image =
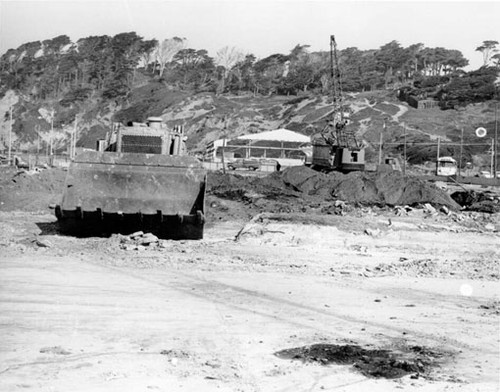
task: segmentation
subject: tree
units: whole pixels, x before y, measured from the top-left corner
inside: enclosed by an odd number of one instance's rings
[[[469,62],[463,55],[459,50],[447,50],[445,59],[443,63],[444,67],[444,73],[456,72],[460,68],[467,66]]]
[[[65,35],[61,35],[52,39],[43,41],[42,43],[44,48],[44,54],[47,55],[53,54],[54,55],[60,55],[63,48],[68,45],[72,43],[69,37]]]
[[[464,106],[471,103],[482,102],[494,98],[495,94],[495,81],[498,76],[498,70],[493,67],[481,67],[480,69],[470,72],[463,76],[452,80],[438,92],[438,98],[442,109],[447,109],[454,108],[458,106]]]
[[[255,92],[256,84],[256,77],[254,67],[255,62],[257,58],[252,54],[247,54],[244,59],[238,62],[233,68],[231,83],[229,87],[232,90],[238,90],[236,91],[245,90]]]
[[[163,40],[162,42],[158,44],[154,52],[155,66],[158,65],[159,76],[162,76],[167,63],[171,62],[174,58],[177,53],[185,48],[186,44],[186,38],[173,37],[173,38]],[[156,70],[154,68],[153,72]]]
[[[497,48],[495,47],[498,45],[498,41],[490,40],[485,40],[487,41],[483,41],[482,45],[481,45],[474,50],[481,52],[482,52],[483,56],[483,65],[486,66],[488,65],[491,58],[494,53],[498,52]]]
[[[230,48],[227,46],[218,51],[214,61],[215,65],[222,67],[223,69],[219,83],[218,90],[219,94],[223,92],[225,87],[225,83],[228,78],[232,68],[239,62],[244,58],[243,53],[235,48],[234,47]]]
[[[493,63],[493,64],[496,68],[500,68],[500,53],[497,53],[492,56],[491,55],[491,59]]]
[[[81,84],[87,84],[91,85],[97,90],[102,90],[107,73],[109,69],[110,55],[110,50],[109,45],[112,37],[105,35],[103,36],[92,36],[78,40],[77,43],[78,52],[81,59],[78,66],[81,77]]]
[[[106,76],[103,96],[110,98],[124,97],[130,89],[133,78],[134,72],[138,64],[142,54],[142,37],[138,36],[135,32],[129,32],[127,33],[121,33],[114,36],[109,43],[109,61],[106,65],[105,72]]]
[[[408,47],[404,49],[406,53],[405,54],[406,61],[402,66],[402,71],[404,75],[405,80],[409,79],[413,79],[419,72],[419,54],[422,50],[424,48],[424,44],[420,43],[416,43],[418,44],[413,44]]]
[[[254,94],[259,92],[259,90],[271,94],[276,91],[280,84],[287,67],[287,63],[290,57],[282,54],[273,54],[265,58],[256,62],[254,68],[256,75],[256,86]]]
[[[400,69],[407,59],[407,53],[400,45],[397,41],[391,41],[381,47],[376,53],[375,57],[379,70],[383,72],[384,76],[385,84],[386,89],[390,82],[394,81],[394,71]]]
[[[288,66],[283,74],[283,79],[278,91],[281,93],[296,94],[300,91],[304,92],[319,87],[324,91],[328,89],[329,81],[322,75],[329,75],[327,58],[324,53],[309,53],[308,49],[310,45],[297,45],[291,52],[289,56]]]
[[[140,45],[140,52],[142,53],[141,58],[142,66],[146,69],[147,69],[149,65],[153,60],[155,51],[158,45],[158,41],[155,39],[151,39],[153,40],[149,40],[143,41]]]
[[[197,50],[189,48],[180,50],[173,58],[174,67],[176,74],[176,79],[181,81],[181,87],[193,89],[196,91],[206,91],[212,89],[215,76],[215,68],[213,60],[208,54],[206,50]]]

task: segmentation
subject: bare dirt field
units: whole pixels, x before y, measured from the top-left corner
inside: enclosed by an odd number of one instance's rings
[[[198,241],[145,240],[145,236],[112,235],[106,238],[78,238],[61,235],[47,203],[56,202],[62,186],[63,173],[47,173],[39,180],[4,172],[0,192],[0,391],[319,391],[498,391],[500,387],[500,289],[500,214],[458,210],[442,195],[430,195],[448,203],[448,208],[356,205],[333,200],[319,186],[307,182],[307,196],[302,196],[304,181],[278,190],[269,182],[251,184],[242,178],[214,179],[208,195],[205,239]],[[337,193],[348,194],[349,186],[336,183]],[[408,197],[412,184],[399,197]]]

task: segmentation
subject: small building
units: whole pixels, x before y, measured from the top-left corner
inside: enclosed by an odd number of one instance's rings
[[[306,157],[304,150],[311,147],[311,138],[302,134],[285,129],[277,129],[279,130],[268,131],[260,133],[241,136],[233,139],[221,139],[211,142],[207,147],[205,155],[205,159],[212,162],[221,162],[223,153],[225,160],[229,161],[240,158],[267,160],[276,160],[282,167],[303,165]]]

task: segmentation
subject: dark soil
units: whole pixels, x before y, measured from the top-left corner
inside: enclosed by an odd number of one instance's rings
[[[49,212],[49,205],[60,202],[61,201],[67,171],[60,169],[44,169],[37,173],[29,174],[23,170],[18,170],[12,167],[2,167],[0,170],[0,211],[27,211],[38,212],[42,211]]]
[[[256,193],[269,200],[283,200],[293,198],[299,198],[307,203],[340,200],[359,205],[374,206],[386,206],[407,205],[412,206],[429,203],[435,206],[445,206],[452,210],[460,210],[460,205],[456,202],[444,191],[433,184],[414,177],[404,176],[399,172],[379,173],[355,172],[344,174],[335,172],[327,174],[318,172],[304,166],[289,167],[282,172],[277,172],[265,177],[256,177],[250,178],[232,174],[210,173],[208,181],[208,193],[216,196],[232,200],[248,201]]]
[[[451,194],[451,198],[466,209],[466,210],[471,211],[491,213],[495,213],[500,212],[500,202],[497,197],[495,198],[492,194],[472,191],[458,191]]]
[[[335,364],[346,365],[353,365],[354,369],[360,372],[367,377],[392,379],[402,377],[409,374],[417,375],[423,375],[429,372],[430,369],[438,365],[438,360],[446,354],[438,352],[419,346],[415,346],[408,348],[404,351],[399,352],[381,349],[366,349],[356,345],[313,344],[313,345],[283,350],[275,353],[276,356],[283,359],[300,360],[304,362],[315,362],[325,365]]]
[[[339,213],[339,207],[334,203],[339,200],[347,202],[353,207],[368,206],[373,207],[416,206],[428,203],[436,207],[443,206],[455,211],[459,210],[465,205],[468,210],[483,212],[500,212],[500,203],[486,194],[474,193],[461,194],[457,192],[450,197],[445,191],[428,182],[396,172],[382,173],[356,172],[345,174],[335,172],[327,174],[318,172],[304,166],[286,168],[283,172],[275,172],[263,177],[244,176],[232,173],[209,172],[207,183],[207,218],[231,217],[233,208],[239,210],[234,212],[234,218],[239,217],[246,219],[263,212],[278,213],[309,213],[330,215]],[[63,191],[66,171],[61,169],[48,169],[32,174],[5,167],[0,169],[0,211],[47,211],[49,205],[60,202]]]

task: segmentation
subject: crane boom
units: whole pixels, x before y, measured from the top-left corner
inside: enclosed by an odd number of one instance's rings
[[[342,86],[342,80],[338,60],[336,43],[334,35],[330,35],[330,63],[331,73],[332,87],[333,89],[332,94],[334,109],[334,114],[339,112],[342,114],[343,97]]]
[[[318,137],[313,143],[311,166],[324,170],[337,170],[345,172],[351,171],[364,170],[365,166],[364,157],[364,148],[360,145],[356,139],[354,130],[348,128],[349,120],[349,109],[344,102],[344,95],[342,89],[342,78],[337,51],[335,36],[331,34],[330,39],[330,66],[331,88],[332,100],[333,106],[331,114],[331,119],[321,132],[319,140]]]

